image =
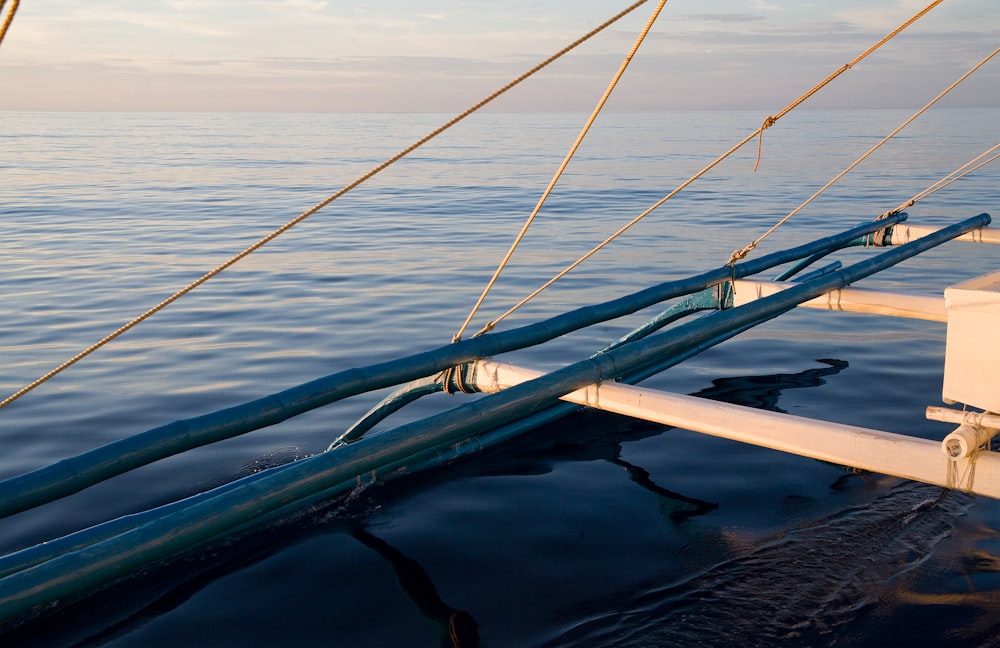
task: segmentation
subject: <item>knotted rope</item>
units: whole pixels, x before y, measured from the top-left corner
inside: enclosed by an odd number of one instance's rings
[[[743,258],[761,242],[821,194],[847,174],[946,95],[986,63],[1000,52],[1000,48],[997,48],[975,65],[902,123],[896,128],[817,191],[804,202],[780,220],[763,234],[742,249],[734,251],[727,263],[732,264]]]
[[[771,116],[766,117],[759,130],[757,152],[753,171],[756,172],[760,162],[762,149],[763,131],[775,124],[777,120],[774,116]]]
[[[757,156],[753,170],[756,171],[760,161],[763,131],[772,126],[782,117],[809,98],[844,72],[852,68],[858,63],[922,17],[944,0],[935,0],[908,20],[852,60],[841,67],[775,115],[767,117],[761,127],[755,134],[759,136]]]
[[[773,125],[782,117],[827,85],[841,74],[854,66],[940,4],[944,0],[935,0],[873,45],[821,81],[777,113],[765,119],[762,125],[650,207],[630,221],[545,283],[492,321],[488,322],[476,335],[480,335],[493,329],[495,325],[516,311],[599,251],[662,205],[741,148],[756,137],[762,136],[763,131]]]

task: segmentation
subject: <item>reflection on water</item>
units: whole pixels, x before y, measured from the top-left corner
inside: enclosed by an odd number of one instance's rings
[[[960,625],[944,622],[940,624],[941,637],[938,643],[948,642],[959,645],[1000,646],[1000,556],[982,548],[980,544],[996,543],[1000,530],[983,525],[974,526],[961,520],[962,534],[956,534],[957,539],[940,557],[953,568],[949,574],[935,574],[935,578],[901,583],[891,599],[883,602],[886,609],[882,614],[902,616],[916,614],[926,617],[943,617],[952,611],[961,610],[966,618],[966,622]]]
[[[726,534],[716,540],[735,550],[737,555],[720,561],[700,573],[636,593],[624,593],[616,606],[592,613],[549,639],[545,645],[602,646],[697,645],[701,646],[842,645],[873,645],[873,638],[867,630],[871,615],[906,615],[905,607],[947,606],[977,613],[961,628],[943,624],[937,637],[926,634],[926,621],[914,624],[914,638],[897,635],[878,640],[884,645],[1000,645],[1000,591],[995,577],[1000,570],[1000,557],[973,546],[976,541],[998,537],[996,529],[982,528],[982,534],[962,533],[967,546],[944,548],[957,555],[947,557],[968,584],[962,592],[926,593],[913,589],[907,575],[926,562],[943,541],[949,538],[976,499],[968,495],[905,481],[870,503],[810,522],[760,543]],[[774,411],[784,389],[821,386],[824,378],[848,367],[847,361],[821,360],[828,367],[796,373],[719,379],[696,395]],[[977,588],[974,577],[985,574],[994,577]],[[831,486],[843,490],[846,476]]]
[[[656,496],[660,503],[660,513],[667,520],[673,522],[679,522],[691,517],[704,514],[718,508],[718,504],[707,502],[665,489],[653,482],[649,473],[645,470],[620,458],[616,457],[608,459],[608,461],[625,469],[631,480],[649,492]]]
[[[443,601],[427,572],[416,562],[388,543],[358,526],[351,531],[351,535],[364,545],[374,550],[390,564],[398,579],[400,585],[422,614],[440,627],[441,645],[450,648],[479,646],[478,625],[475,620],[468,612],[452,608]]]
[[[572,623],[586,645],[621,615],[632,615],[653,644],[685,605],[693,617],[679,625],[720,644],[711,618],[754,638],[756,622],[775,637],[831,626],[840,645],[899,645],[939,626],[938,643],[995,644],[996,614],[981,607],[999,587],[989,557],[1000,552],[996,538],[962,527],[960,497],[921,509],[937,491],[903,488],[868,506],[894,482],[850,476],[827,492],[828,467],[701,440],[683,447],[654,425],[586,413],[400,487],[368,490],[373,507],[359,511],[341,500],[319,514],[196,552],[48,617],[20,636],[35,645],[67,645],[86,637],[98,645],[398,645],[427,631],[427,608],[440,618],[451,606],[474,614],[484,644],[535,644]],[[467,122],[462,136],[443,140],[285,236],[24,401],[5,410],[0,471],[11,476],[181,417],[216,410],[332,371],[438,346],[465,314],[492,270],[498,244],[516,231],[576,132],[572,116],[488,114]],[[121,324],[121,318],[167,295],[261,235],[441,122],[438,115],[137,115],[9,113],[0,122],[15,158],[0,192],[6,234],[2,268],[5,385],[13,391]],[[783,141],[756,175],[746,166],[721,168],[647,219],[615,254],[599,254],[524,313],[544,317],[724,261],[765,214],[786,212],[906,115],[893,111],[807,111],[785,124]],[[893,321],[858,331],[855,316],[820,321],[794,312],[725,347],[764,351],[750,359],[721,348],[670,380],[690,392],[704,375],[733,375],[765,356],[753,371],[778,375],[722,379],[698,395],[772,409],[807,401],[807,411],[826,418],[840,401],[872,405],[873,426],[917,410],[937,392],[944,329]],[[584,148],[493,294],[497,304],[511,304],[641,210],[702,165],[707,146],[724,148],[761,122],[759,114],[698,112],[683,114],[609,114]],[[3,528],[7,549],[190,493],[238,468],[243,475],[326,447],[332,429],[361,415],[366,405],[343,403],[237,440],[211,446],[81,493]],[[780,247],[825,234],[892,207],[997,138],[996,110],[928,112],[902,147],[784,227]],[[932,292],[995,267],[995,250],[938,251],[872,279],[872,287]],[[980,212],[996,200],[996,175],[974,174],[911,212],[911,223],[942,224]],[[534,358],[554,367],[627,331],[615,324],[557,343]],[[782,390],[817,386],[847,363],[831,360],[819,369],[793,374],[804,358],[848,357],[859,379],[837,380],[798,401]],[[400,594],[400,568],[423,573],[432,602]],[[781,635],[765,594],[799,612]],[[860,604],[838,617],[821,594],[842,591]],[[358,525],[395,547],[406,560],[373,539],[371,549],[351,532]],[[898,573],[933,550],[933,559],[879,587],[875,576]],[[756,460],[719,476],[715,459]],[[972,518],[996,517],[997,502],[980,502]],[[954,525],[960,530],[935,545],[933,532]],[[902,530],[900,541],[876,525]],[[804,579],[804,601],[793,599]]]
[[[617,417],[588,410],[475,459],[467,467],[451,466],[385,486],[360,490],[317,515],[261,531],[182,560],[43,620],[39,627],[23,627],[15,639],[73,639],[83,645],[99,645],[135,637],[140,628],[191,603],[195,595],[228,576],[266,561],[304,537],[319,533],[345,533],[377,554],[391,569],[401,590],[419,614],[434,624],[442,646],[474,646],[480,643],[481,625],[460,601],[444,601],[432,573],[402,550],[367,529],[369,517],[398,495],[415,487],[428,490],[458,474],[499,475],[539,475],[565,462],[607,462],[623,469],[630,482],[656,497],[663,521],[701,546],[727,547],[706,566],[678,578],[602,598],[602,603],[549,637],[548,645],[700,645],[869,645],[868,620],[874,614],[906,617],[913,610],[960,607],[968,617],[967,625],[942,630],[942,640],[988,645],[1000,635],[996,578],[1000,571],[1000,558],[976,546],[977,541],[997,537],[990,527],[962,534],[966,545],[942,549],[975,498],[916,483],[900,482],[872,501],[817,519],[761,541],[723,530],[689,528],[693,516],[712,516],[718,505],[659,486],[646,469],[621,457],[622,444],[663,434],[664,428],[639,421],[616,425]],[[821,367],[800,372],[719,379],[696,395],[776,411],[784,390],[821,386],[825,378],[848,368],[848,362],[826,359]],[[909,576],[936,551],[950,551],[964,582],[945,591]],[[240,469],[249,472],[294,460],[301,454],[297,447],[281,447]],[[889,646],[894,636],[880,641]]]
[[[825,383],[824,378],[839,373],[850,366],[848,362],[835,359],[818,359],[817,361],[829,366],[790,374],[779,374],[760,376],[745,376],[717,379],[712,381],[712,387],[698,391],[695,396],[761,409],[784,412],[778,405],[779,398],[784,391],[790,389],[819,387]]]
[[[766,646],[781,642],[805,645],[828,644],[841,626],[851,622],[868,607],[892,591],[893,581],[922,563],[955,526],[955,520],[970,505],[970,498],[957,494],[938,500],[938,489],[916,484],[904,484],[871,504],[816,521],[764,543],[692,577],[650,589],[618,606],[584,620],[551,641],[551,645],[695,645],[706,646],[753,645]]]
[[[921,612],[932,607],[952,609],[975,610],[965,624],[955,627],[945,627],[942,639],[956,645],[979,646],[983,647],[1000,645],[1000,590],[995,589],[981,592],[972,591],[963,593],[921,593],[909,591],[901,591],[896,594],[896,606],[917,606]]]

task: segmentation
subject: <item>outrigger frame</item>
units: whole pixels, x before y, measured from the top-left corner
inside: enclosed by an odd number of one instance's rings
[[[438,415],[368,435],[323,453],[257,473],[207,492],[154,509],[126,516],[0,557],[0,624],[18,623],[56,601],[73,600],[196,547],[302,511],[363,485],[421,471],[496,444],[565,414],[559,398],[734,439],[732,418],[738,415],[740,428],[757,427],[741,440],[820,459],[1000,498],[1000,459],[986,447],[992,432],[985,417],[965,423],[945,445],[876,431],[727,405],[621,385],[643,379],[755,326],[955,238],[984,229],[991,220],[986,213],[927,234],[845,268],[829,267],[789,283],[787,288],[740,305],[733,302],[732,282],[786,262],[820,257],[839,247],[889,242],[888,231],[907,217],[898,213],[801,246],[656,286],[623,298],[583,308],[519,329],[483,335],[390,363],[341,372],[238,407],[165,426],[0,483],[0,517],[40,505],[159,458],[263,427],[344,397],[405,382],[461,364],[462,383],[496,391]],[[656,333],[654,327],[577,363],[538,377],[485,359],[500,353],[537,344],[584,326],[629,314],[662,301],[708,289],[718,297],[720,310]],[[976,479],[961,477],[974,462]]]

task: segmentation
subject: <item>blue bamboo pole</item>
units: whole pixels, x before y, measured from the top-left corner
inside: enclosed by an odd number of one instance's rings
[[[989,222],[989,215],[982,214],[861,262],[740,307],[719,312],[625,346],[592,357],[546,375],[420,421],[407,424],[280,468],[257,479],[245,478],[210,496],[69,554],[65,554],[0,579],[0,623],[52,601],[73,598],[158,560],[163,560],[244,527],[332,490],[350,488],[366,475],[373,479],[387,468],[393,470],[473,436],[545,407],[551,401],[586,385],[612,379],[714,339],[722,339],[748,327],[774,318],[804,301],[855,282]]]
[[[685,279],[665,282],[621,298],[577,309],[540,322],[507,331],[479,336],[396,360],[340,372],[234,407],[155,428],[18,476],[0,482],[0,518],[55,500],[122,473],[193,448],[238,436],[274,424],[324,405],[358,394],[411,381],[471,361],[539,344],[580,328],[633,313],[659,302],[694,292],[730,279],[749,276],[778,265],[814,254],[818,251],[845,246],[868,234],[906,219],[905,212],[890,217],[857,226],[839,234],[733,266],[724,266]]]

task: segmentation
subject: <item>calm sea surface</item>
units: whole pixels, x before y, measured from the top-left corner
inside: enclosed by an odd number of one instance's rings
[[[448,628],[486,645],[1000,645],[1000,502],[953,493],[932,506],[942,490],[677,430],[590,413],[575,415],[468,460],[400,483],[363,490],[302,517],[183,557],[8,635],[3,645],[334,645],[339,646],[452,645]],[[456,331],[583,124],[583,115],[476,115],[0,413],[0,478],[10,477],[150,428],[244,402],[317,377],[446,344]],[[0,113],[0,388],[5,396],[58,365],[445,121],[441,115],[73,114]],[[945,325],[881,317],[793,311],[643,383],[653,387],[929,438],[942,438],[951,426],[924,420],[924,407],[940,404]],[[907,118],[908,111],[792,113],[765,134],[760,170],[752,172],[755,144],[718,167],[507,321],[508,328],[720,265]],[[760,124],[758,113],[624,113],[602,116],[475,321],[482,325],[660,198]],[[38,509],[0,520],[0,547],[4,553],[130,512],[184,497],[266,467],[320,452],[382,396],[377,394],[338,403],[293,420],[152,465]],[[925,116],[762,244],[755,255],[832,233],[889,210],[1000,140],[999,112],[942,110]],[[862,284],[929,293],[999,267],[1000,249],[953,242]],[[1000,169],[994,165],[908,209],[911,224],[945,224],[986,211],[1000,217]],[[552,369],[583,358],[650,317],[656,310],[601,325],[510,358],[533,368]],[[464,402],[466,397],[438,395],[413,404],[389,423],[408,421]],[[695,516],[670,515],[693,501],[702,504]],[[837,256],[847,262],[873,254],[859,248]]]

